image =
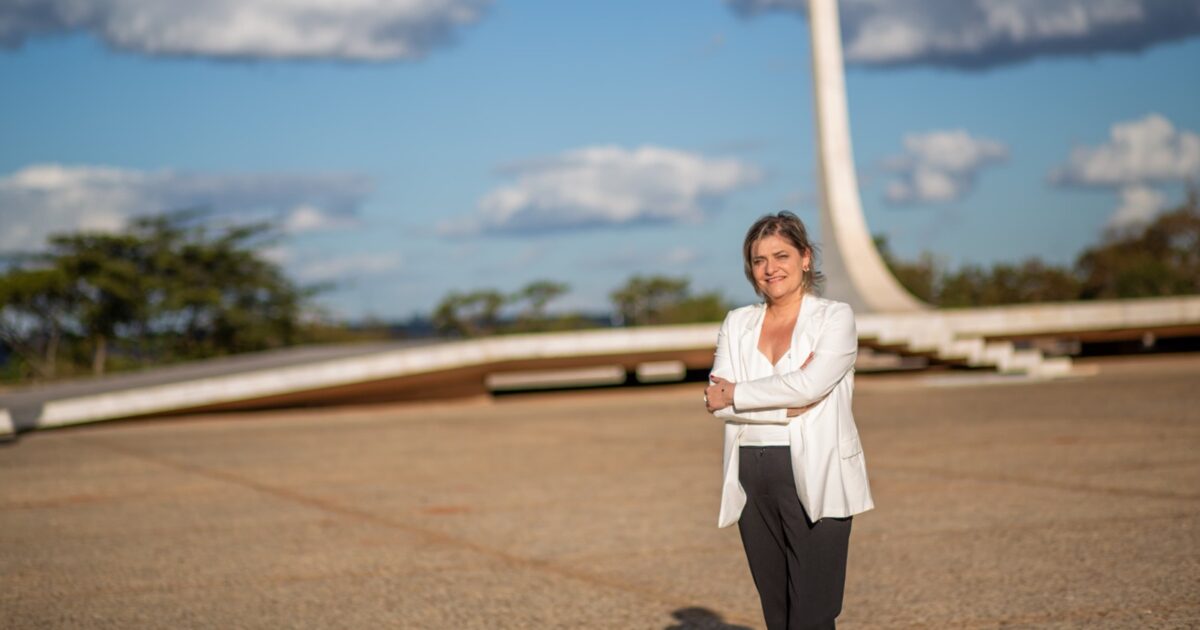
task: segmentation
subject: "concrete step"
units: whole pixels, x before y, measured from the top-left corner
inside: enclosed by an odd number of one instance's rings
[[[931,362],[979,368],[991,368],[1003,374],[1022,374],[1038,378],[1051,378],[1071,373],[1071,364],[1070,358],[1047,359],[1038,349],[1017,349],[1011,342],[1003,341],[986,342],[983,338],[956,338],[936,322],[930,322],[923,326],[914,322],[902,327],[878,331],[879,340],[889,340],[901,355],[926,356]]]
[[[1050,358],[1044,358],[1038,368],[1037,375],[1044,378],[1051,378],[1071,375],[1074,374],[1074,365],[1072,360],[1068,357],[1052,357]]]
[[[945,362],[964,365],[968,365],[972,363],[978,363],[981,359],[985,344],[982,339],[972,338],[970,339],[955,339],[945,342],[939,349],[939,358]]]

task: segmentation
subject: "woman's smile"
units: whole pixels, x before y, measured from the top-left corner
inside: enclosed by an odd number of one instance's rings
[[[778,301],[794,294],[798,297],[803,291],[803,271],[810,263],[812,255],[807,252],[802,252],[787,240],[777,235],[768,235],[756,241],[752,247],[751,267],[755,281],[764,297],[771,301]]]

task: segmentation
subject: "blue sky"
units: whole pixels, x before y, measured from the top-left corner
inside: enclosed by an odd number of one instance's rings
[[[247,0],[243,13],[223,13],[225,3],[134,0],[102,0],[81,16],[64,0],[42,0],[0,10],[0,252],[36,249],[53,230],[112,229],[138,214],[198,204],[235,217],[278,219],[288,235],[268,253],[300,281],[338,283],[320,302],[338,316],[397,318],[428,311],[448,290],[512,289],[545,277],[572,287],[557,308],[607,309],[607,294],[634,273],[688,276],[697,290],[718,290],[737,303],[753,299],[738,260],[741,234],[760,214],[790,208],[818,229],[807,24],[796,0],[640,0],[636,1],[422,0],[367,2]],[[903,0],[882,9],[868,0],[842,1],[854,149],[868,224],[906,258],[928,250],[951,264],[1015,261],[1032,256],[1066,264],[1108,227],[1134,225],[1182,199],[1185,182],[1200,180],[1200,2],[1172,0],[1069,0],[978,2]]]

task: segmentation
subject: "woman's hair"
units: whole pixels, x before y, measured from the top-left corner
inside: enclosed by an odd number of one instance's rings
[[[786,240],[802,254],[809,253],[811,258],[809,271],[803,273],[802,287],[805,292],[819,294],[824,284],[824,275],[817,270],[817,250],[809,239],[805,225],[796,215],[788,211],[781,211],[776,214],[767,214],[758,219],[748,230],[743,245],[744,274],[758,295],[762,296],[753,275],[752,257],[754,244],[761,239],[775,234]]]

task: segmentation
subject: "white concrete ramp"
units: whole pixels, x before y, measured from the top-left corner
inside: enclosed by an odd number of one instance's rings
[[[145,372],[22,390],[0,397],[0,436],[38,429],[131,417],[201,411],[402,400],[424,400],[454,396],[485,395],[517,386],[619,384],[629,379],[647,382],[682,379],[686,371],[710,368],[718,323],[503,336],[445,343],[397,343],[301,348],[168,367]],[[1048,358],[1035,349],[1017,349],[1013,342],[1031,338],[1064,337],[1085,340],[1139,339],[1148,334],[1160,337],[1200,336],[1200,296],[1191,297],[1033,305],[891,314],[867,314],[856,317],[861,346],[929,359],[930,363],[1046,378],[1071,373],[1071,362],[1066,357]]]
[[[502,391],[515,375],[553,371],[553,380],[566,385],[590,384],[587,373],[601,366],[647,380],[662,380],[664,373],[676,372],[681,380],[687,369],[708,369],[718,328],[713,324],[592,330],[574,332],[500,336],[465,341],[381,344],[301,348],[208,361],[98,379],[90,379],[28,389],[0,397],[0,427],[0,435],[106,420],[182,412],[381,401],[419,400],[489,394],[489,388]]]

